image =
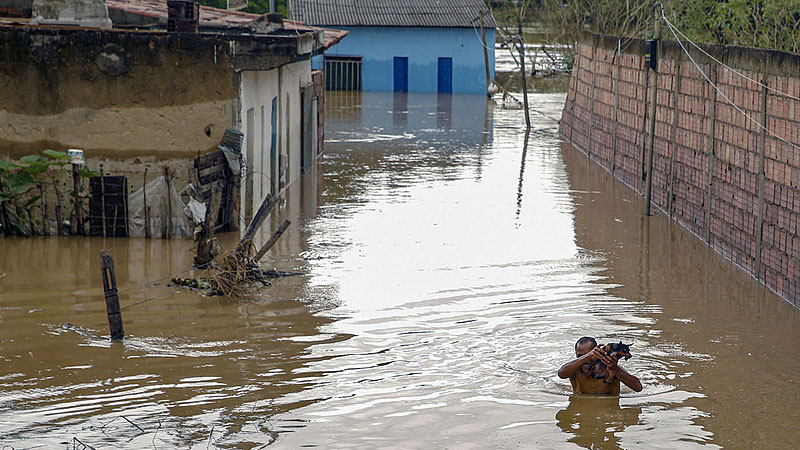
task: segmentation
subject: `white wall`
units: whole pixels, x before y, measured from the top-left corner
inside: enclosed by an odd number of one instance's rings
[[[297,179],[301,172],[301,135],[302,131],[301,114],[302,107],[301,100],[301,87],[311,83],[311,61],[307,60],[286,65],[281,67],[281,97],[280,108],[283,121],[280,134],[282,152],[288,156],[288,180],[287,185]]]
[[[251,211],[253,215],[270,191],[272,177],[270,173],[271,163],[270,152],[272,128],[272,98],[278,97],[277,139],[278,149],[284,168],[278,167],[278,172],[286,170],[283,186],[278,185],[279,191],[299,178],[301,171],[301,87],[311,83],[311,60],[292,63],[270,71],[243,71],[241,78],[241,130],[245,137],[242,149],[250,175],[243,179],[241,189],[241,228],[246,227],[251,217],[245,217],[245,212]],[[249,130],[248,112],[253,109],[252,125],[255,129]],[[246,155],[251,143],[253,152],[252,158]],[[248,142],[250,135],[253,139],[252,143]],[[252,196],[248,199],[248,192],[252,192]]]

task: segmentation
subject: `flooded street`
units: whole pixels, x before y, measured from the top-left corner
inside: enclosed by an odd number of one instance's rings
[[[800,313],[663,216],[642,217],[643,200],[577,151],[558,142],[557,125],[564,94],[531,94],[533,130],[525,139],[523,113],[486,105],[484,97],[329,92],[326,101],[326,153],[317,171],[292,188],[272,226],[289,217],[293,224],[266,258],[266,266],[306,274],[279,279],[246,301],[204,296],[168,285],[169,275],[191,276],[191,240],[0,238],[0,445],[21,448],[189,448],[420,448],[785,449],[796,448],[800,433],[793,420],[800,398],[800,360],[790,353],[800,341]],[[638,394],[623,386],[621,398],[572,397],[569,382],[556,377],[557,368],[574,357],[574,342],[583,335],[630,343],[633,358],[621,365],[640,378],[645,389]],[[126,339],[110,343],[98,261],[104,247],[114,254]],[[224,236],[223,245],[234,246],[237,236]]]

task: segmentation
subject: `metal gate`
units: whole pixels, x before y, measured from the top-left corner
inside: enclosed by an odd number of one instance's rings
[[[325,70],[326,90],[362,90],[362,57],[329,56],[325,56]]]

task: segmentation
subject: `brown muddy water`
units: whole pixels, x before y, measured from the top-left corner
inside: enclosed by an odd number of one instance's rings
[[[800,340],[800,311],[775,296],[662,215],[642,218],[643,201],[574,149],[559,144],[553,116],[558,118],[564,95],[531,95],[538,112],[526,146],[521,112],[488,107],[481,97],[374,94],[328,94],[327,153],[317,172],[292,188],[275,224],[288,217],[293,224],[268,256],[267,266],[307,274],[278,280],[246,301],[208,297],[170,286],[162,277],[185,272],[192,261],[190,241],[33,238],[0,240],[0,440],[3,448],[314,448],[473,448],[613,449],[670,448],[792,449],[798,446],[797,408],[800,389],[800,359],[793,353]],[[569,383],[556,377],[557,368],[573,357],[573,343],[582,335],[633,343],[633,358],[622,365],[642,379],[643,393],[622,390],[621,398],[571,397]],[[109,248],[115,257],[126,339],[110,343],[101,287],[99,252]]]

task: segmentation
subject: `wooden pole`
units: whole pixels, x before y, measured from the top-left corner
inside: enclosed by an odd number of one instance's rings
[[[613,125],[610,163],[609,168],[612,175],[615,173],[616,161],[617,140],[618,122],[619,100],[620,95],[619,88],[620,82],[621,56],[621,40],[619,37],[616,57],[615,78],[615,99],[613,115]]]
[[[104,178],[105,178],[102,165],[100,165],[100,171],[101,193],[101,208],[102,228],[103,232],[102,234],[105,239],[107,236],[106,223],[107,225],[106,216],[105,193],[105,187]]]
[[[46,198],[46,195],[44,187],[41,183],[36,184],[40,194],[40,197],[43,203],[43,209],[42,207],[43,214],[41,230],[41,234],[44,236],[50,235],[49,231],[48,220],[48,206]]]
[[[165,238],[169,239],[171,236],[171,232],[170,228],[171,220],[172,209],[171,200],[171,183],[169,171],[169,167],[165,165],[163,170],[166,184],[166,214],[165,221],[166,225],[165,230]]]
[[[645,78],[642,116],[642,121],[640,133],[641,138],[640,151],[640,173],[642,182],[646,181],[646,169],[647,171],[646,162],[646,150],[647,116],[646,112],[648,105],[647,96],[650,92],[650,81],[649,72]],[[633,187],[639,192],[643,192],[638,189],[640,189],[639,185]],[[644,190],[644,185],[640,187]],[[650,69],[645,68],[646,72]]]
[[[755,235],[756,241],[756,252],[754,266],[754,274],[757,279],[762,280],[761,273],[761,256],[763,249],[763,224],[765,185],[765,153],[766,137],[767,115],[767,99],[768,101],[767,79],[765,78],[762,83],[763,84],[762,93],[761,116],[760,122],[762,127],[759,138],[758,193],[758,210],[757,214]]]
[[[645,216],[651,216],[651,198],[653,178],[654,141],[655,135],[655,129],[657,105],[658,79],[658,69],[652,68],[652,77],[653,79],[652,86],[650,112],[650,119],[648,149],[646,180],[646,191]],[[660,20],[656,16],[655,29],[655,33],[654,40],[659,38],[659,31]],[[661,46],[657,42],[656,47]],[[660,53],[656,50],[656,56]],[[657,57],[655,62],[657,65]]]
[[[574,86],[571,90],[573,94],[570,109],[569,140],[570,144],[574,145],[573,140],[573,132],[576,125],[575,112],[574,114],[576,103],[577,95],[579,91],[581,64],[582,61],[581,52],[582,43],[579,43],[578,47],[578,51],[575,57],[573,68],[575,72],[573,78],[575,81]]]
[[[80,197],[80,187],[81,187],[79,171],[79,166],[75,164],[72,164],[72,169],[74,192],[75,216],[72,233],[80,236],[84,235],[82,204]]]
[[[159,212],[162,218],[161,223],[161,235],[162,239],[167,239],[167,229],[168,225],[167,214],[166,199],[162,197],[159,201],[160,205]]]
[[[264,255],[277,241],[289,226],[291,222],[288,219],[284,221],[257,253],[253,259],[257,264]]]
[[[489,93],[490,81],[491,83],[490,75],[488,55],[488,50],[486,38],[485,33],[485,29],[483,21],[486,14],[485,11],[480,14],[479,20],[481,33],[481,37],[483,48],[485,74],[486,90],[487,96],[492,97]]]
[[[518,19],[519,46],[520,58],[520,64],[521,68],[520,70],[522,82],[523,97],[523,101],[525,113],[525,122],[527,128],[531,128],[527,91],[524,45],[524,39],[522,25],[522,17],[524,14],[524,7],[522,7]]]
[[[112,340],[119,340],[123,339],[124,335],[119,299],[115,275],[113,258],[108,250],[103,250],[100,255],[101,257],[101,267],[103,279],[104,293],[110,330],[110,335]]]
[[[589,105],[587,142],[586,145],[586,153],[588,158],[591,158],[592,148],[593,140],[592,142],[594,126],[592,126],[594,121],[595,99],[595,81],[597,66],[596,62],[597,56],[597,47],[593,45],[592,52],[592,56],[590,68],[591,79]]]
[[[145,238],[151,238],[150,224],[149,215],[149,210],[147,204],[147,195],[146,191],[147,177],[147,173],[148,169],[146,166],[144,172],[143,186],[142,191],[143,189],[144,215],[144,221],[145,219],[144,228]]]
[[[678,97],[680,94],[680,87],[681,83],[680,72],[681,66],[679,60],[675,62],[675,80],[673,88],[673,120],[670,143],[671,149],[669,173],[669,187],[667,201],[667,212],[671,218],[674,214],[674,196],[675,170],[674,168],[677,150],[676,139],[677,135],[679,111]]]
[[[259,208],[238,244],[236,250],[237,253],[244,253],[245,248],[250,245],[255,234],[273,207],[277,204],[278,196],[273,196],[268,194],[263,201]]]
[[[710,130],[708,144],[707,188],[706,209],[705,220],[705,240],[710,246],[711,224],[711,214],[713,195],[713,166],[715,159],[715,145],[716,103],[717,91],[713,88],[717,83],[717,70],[715,65],[711,69],[712,84],[711,89],[712,93],[711,104]]]
[[[199,268],[205,268],[213,260],[216,255],[213,238],[215,230],[215,224],[221,203],[222,193],[216,190],[212,192],[211,197],[206,206],[207,208],[204,221],[201,225],[201,230],[198,239],[198,243],[196,255],[194,262],[195,266]]]
[[[58,181],[56,177],[57,176],[53,176],[53,183],[56,196],[56,201],[55,210],[57,225],[57,236],[63,236],[62,223],[61,205],[60,198],[60,193],[58,187]]]

